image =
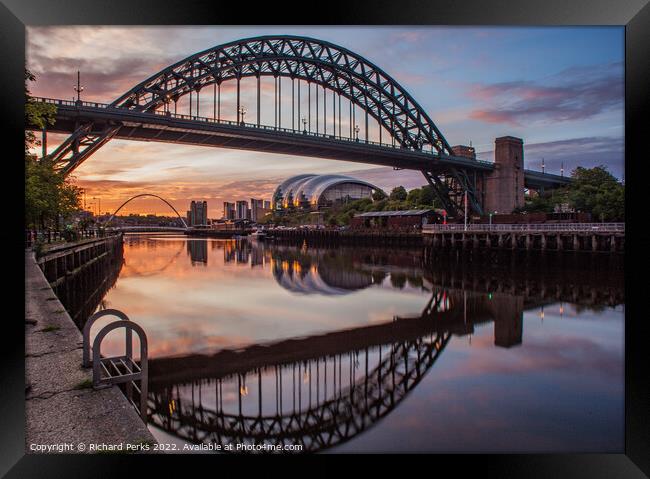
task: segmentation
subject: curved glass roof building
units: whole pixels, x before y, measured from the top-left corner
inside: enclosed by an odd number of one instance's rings
[[[302,174],[291,177],[280,184],[276,189],[273,195],[273,209],[283,209],[289,207],[317,208],[323,206],[330,206],[338,202],[354,201],[365,198],[371,198],[373,192],[379,190],[379,188],[365,181],[343,175],[331,174],[320,175],[310,174]]]

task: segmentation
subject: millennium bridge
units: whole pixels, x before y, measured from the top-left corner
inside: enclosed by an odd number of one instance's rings
[[[508,212],[523,204],[524,188],[536,190],[559,187],[571,181],[568,177],[523,169],[523,141],[512,137],[497,138],[495,148],[495,163],[477,160],[473,149],[460,145],[452,147],[427,113],[401,85],[383,70],[358,54],[329,42],[305,37],[281,35],[250,38],[223,44],[192,55],[162,70],[140,83],[111,103],[101,103],[42,98],[31,101],[56,105],[56,122],[43,131],[43,155],[68,175],[111,139],[164,142],[238,149],[305,156],[372,164],[421,171],[450,217],[462,210],[465,193],[471,209],[478,214],[488,211]],[[262,124],[262,77],[273,77],[273,125]],[[242,87],[252,85],[256,99],[256,121],[244,121],[247,110],[242,103]],[[223,110],[221,90],[235,86],[235,108],[228,112]],[[64,142],[47,154],[47,132],[70,134]],[[207,113],[205,97],[210,99]]]

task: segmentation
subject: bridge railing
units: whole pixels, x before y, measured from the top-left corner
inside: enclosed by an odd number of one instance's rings
[[[407,147],[397,144],[380,142],[331,134],[303,130],[251,123],[181,114],[157,110],[153,112],[136,112],[139,114],[147,114],[182,120],[194,121],[212,124],[217,124],[260,129],[263,130],[295,134],[338,141],[343,141],[349,143],[355,143],[429,154],[434,155],[438,155],[437,150],[434,150],[433,146],[429,145],[428,149],[418,149],[411,147]],[[75,107],[84,107],[105,109],[128,112],[128,110],[113,107],[109,104],[93,102],[56,99],[37,97],[33,97],[34,102],[35,101],[62,106]],[[481,160],[466,160],[488,166],[493,166],[493,162]]]
[[[588,232],[625,233],[625,223],[544,223],[542,224],[470,224],[466,226],[463,224],[431,224],[423,225],[423,233],[444,232]]]
[[[63,106],[69,106],[76,107],[80,106],[85,107],[100,108],[105,109],[111,106],[108,104],[95,102],[91,102],[70,100],[56,99],[37,97],[32,97],[33,101]]]

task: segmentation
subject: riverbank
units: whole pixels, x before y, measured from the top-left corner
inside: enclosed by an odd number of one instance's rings
[[[82,336],[79,330],[53,291],[37,263],[33,252],[26,249],[25,256],[26,293],[25,298],[25,351],[26,381],[25,385],[26,417],[26,453],[51,452],[89,452],[90,444],[121,444],[125,445],[152,444],[157,442],[117,386],[96,390],[92,388],[92,370],[82,368]],[[38,450],[39,446],[60,444],[73,444],[74,450]]]
[[[270,229],[266,231],[273,240],[281,243],[300,244],[305,241],[312,245],[327,246],[349,245],[356,246],[391,246],[418,247],[422,246],[423,234],[418,231],[409,232],[395,231],[367,231],[324,229],[299,229]]]

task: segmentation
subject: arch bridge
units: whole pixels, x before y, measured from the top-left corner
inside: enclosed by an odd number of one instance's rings
[[[179,213],[172,204],[163,198],[157,195],[149,193],[142,193],[144,194],[139,194],[132,197],[123,202],[107,220],[104,224],[104,226],[108,226],[109,224],[121,209],[133,200],[142,197],[153,197],[159,199],[172,209],[183,224],[183,228],[173,227],[153,227],[149,226],[137,227],[124,227],[119,229],[126,231],[128,230],[137,231],[153,230],[158,231],[164,230],[169,231],[185,231],[188,227],[188,226],[185,220]]]
[[[257,37],[234,41],[194,54],[154,74],[109,104],[38,98],[33,100],[57,105],[56,122],[49,131],[71,135],[48,156],[66,175],[73,171],[102,146],[112,139],[168,142],[290,154],[381,165],[421,171],[442,204],[453,217],[462,209],[462,199],[466,191],[471,208],[481,215],[485,205],[485,180],[495,169],[495,164],[456,154],[429,115],[401,85],[382,69],[361,56],[343,47],[312,38],[282,35]],[[549,188],[565,184],[569,179],[554,175],[542,175],[527,171],[523,177],[527,188]],[[262,77],[273,77],[273,121],[271,125],[262,124]],[[256,119],[245,122],[246,111],[242,102],[242,85],[255,82]],[[234,85],[235,100],[229,111],[222,110],[221,92],[223,84]],[[186,113],[178,113],[179,105]]]

